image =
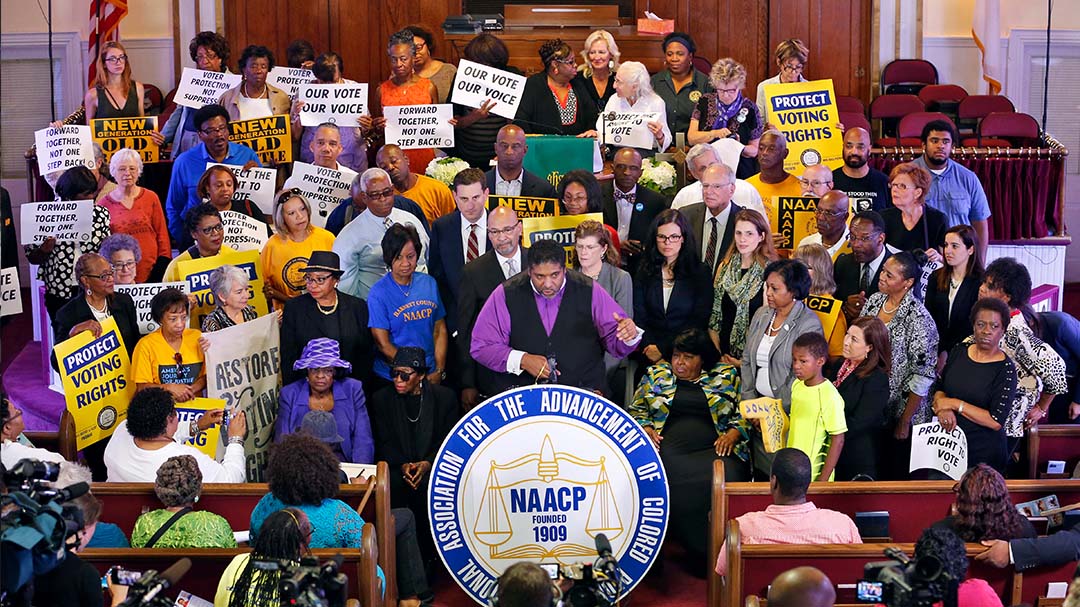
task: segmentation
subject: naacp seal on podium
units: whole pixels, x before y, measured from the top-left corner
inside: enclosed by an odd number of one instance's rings
[[[429,520],[439,554],[459,585],[477,601],[485,604],[498,576],[511,564],[524,560],[549,564],[593,563],[596,558],[595,535],[605,533],[620,564],[622,594],[626,594],[642,579],[659,554],[668,523],[669,501],[667,479],[658,453],[637,422],[615,404],[589,391],[561,385],[534,385],[505,392],[467,413],[449,434],[434,460],[428,494]]]

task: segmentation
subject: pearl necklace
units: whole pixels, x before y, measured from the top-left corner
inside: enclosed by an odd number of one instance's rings
[[[889,315],[894,315],[898,311],[902,304],[902,299],[900,304],[898,304],[893,310],[889,310],[887,306],[888,302],[887,298],[882,305],[882,311]]]
[[[105,315],[108,307],[107,299],[100,309],[93,306],[94,305],[90,302],[90,298],[88,296],[85,298],[88,306],[92,311],[96,312],[100,315]]]

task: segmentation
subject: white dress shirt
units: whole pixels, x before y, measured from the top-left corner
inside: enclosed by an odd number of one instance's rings
[[[771,219],[756,188],[744,180],[736,179],[735,190],[731,200],[740,207],[757,211],[765,218],[767,224]],[[704,198],[700,180],[682,188],[676,195],[672,203],[671,208],[676,210],[694,203],[703,202]]]
[[[515,250],[514,256],[508,257],[504,257],[496,251],[496,257],[504,276],[504,280],[508,279],[522,271],[522,265],[521,246],[519,245]]]
[[[706,209],[701,240],[701,255],[700,259],[704,261],[707,257],[707,249],[711,231],[712,222],[714,218],[717,223],[717,233],[716,250],[714,254],[714,267],[708,269],[714,272],[716,263],[718,263],[724,252],[719,250],[721,246],[726,228],[731,214],[731,205],[730,203],[715,217],[707,207]]]
[[[501,196],[520,196],[523,182],[524,168],[522,168],[519,174],[516,178],[509,180],[504,180],[501,175],[497,166],[494,168],[495,180],[495,194]]]
[[[617,212],[618,223],[617,228],[617,232],[620,242],[624,242],[628,239],[630,223],[634,205],[627,200],[621,198],[617,195],[622,192],[617,185],[613,185],[613,196]],[[628,196],[632,196],[636,199],[636,193],[637,187],[636,185],[628,192],[624,192]]]

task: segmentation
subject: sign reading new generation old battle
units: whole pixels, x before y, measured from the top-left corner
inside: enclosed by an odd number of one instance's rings
[[[593,563],[596,559],[595,537],[605,533],[620,565],[623,596],[641,580],[658,555],[667,529],[669,504],[667,479],[658,453],[638,423],[615,404],[588,391],[561,385],[537,385],[517,388],[490,399],[464,416],[451,431],[433,462],[428,493],[430,525],[440,556],[459,585],[476,601],[485,605],[498,576],[511,564],[523,560],[549,564]]]

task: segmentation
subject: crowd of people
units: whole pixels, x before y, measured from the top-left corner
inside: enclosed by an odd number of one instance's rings
[[[778,76],[759,84],[756,104],[744,96],[747,70],[732,58],[718,60],[708,75],[694,69],[695,41],[679,31],[663,38],[665,68],[650,77],[642,63],[624,60],[611,33],[598,30],[581,50],[555,39],[538,48],[544,70],[528,78],[516,119],[503,119],[482,108],[455,107],[456,148],[408,150],[380,142],[386,106],[446,102],[457,70],[436,58],[431,32],[410,26],[387,42],[390,78],[372,87],[371,112],[353,129],[330,124],[295,129],[299,152],[320,166],[355,171],[351,192],[318,227],[309,198],[298,188],[281,189],[268,216],[240,195],[229,164],[248,168],[261,164],[252,149],[230,141],[229,122],[283,113],[298,121],[299,105],[265,80],[275,58],[265,46],[247,46],[236,64],[244,79],[214,104],[175,111],[160,137],[172,147],[172,177],[165,202],[138,183],[143,163],[132,149],[115,152],[108,167],[116,186],[109,189],[87,168],[70,169],[55,182],[60,200],[96,199],[91,240],[26,246],[27,258],[39,267],[56,342],[115,320],[131,357],[131,377],[137,391],[124,422],[86,457],[96,480],[153,482],[164,508],[143,514],[132,533],[131,546],[235,546],[225,519],[194,509],[202,483],[245,481],[245,413],[231,414],[220,462],[182,442],[224,421],[221,409],[181,425],[174,407],[206,393],[206,334],[257,319],[247,271],[224,262],[209,278],[216,308],[192,329],[191,300],[176,288],[162,289],[149,305],[156,329],[140,337],[134,302],[115,285],[182,280],[179,263],[233,252],[223,240],[222,212],[236,210],[266,223],[272,235],[260,253],[264,295],[281,326],[281,389],[267,473],[271,487],[250,518],[255,556],[293,559],[307,547],[359,547],[360,515],[336,499],[339,463],[388,462],[397,521],[398,593],[408,605],[431,600],[424,569],[435,557],[427,529],[426,488],[436,450],[461,414],[509,388],[547,381],[590,389],[625,407],[652,440],[670,474],[673,535],[704,563],[713,463],[721,460],[727,480],[771,481],[775,504],[762,520],[742,520],[744,539],[771,534],[859,542],[855,525],[816,513],[804,494],[809,481],[944,478],[934,470],[909,471],[912,426],[933,420],[968,436],[968,467],[947,532],[970,541],[1030,536],[1016,516],[987,523],[987,491],[1018,471],[1018,445],[1039,422],[1080,419],[1075,381],[1080,323],[1066,314],[1033,312],[1031,274],[1013,258],[987,259],[989,205],[976,176],[949,156],[959,134],[949,122],[932,121],[922,130],[923,155],[884,174],[868,166],[870,135],[858,126],[843,132],[843,165],[834,170],[815,165],[798,177],[784,170],[788,142],[764,110],[762,84],[801,81],[809,51],[796,39],[777,47]],[[613,149],[610,178],[574,169],[554,185],[522,168],[531,133],[597,137],[601,112],[658,112],[648,149]],[[572,268],[562,245],[546,239],[524,247],[522,223],[513,208],[487,205],[494,195],[557,197],[562,215],[601,214],[576,226]],[[86,95],[86,116],[139,116],[143,94],[120,43],[108,43],[101,54],[98,85]],[[668,149],[679,132],[693,144],[686,161],[695,180],[671,199],[641,184],[643,157]],[[814,196],[816,231],[798,243],[783,242],[766,211],[774,196]],[[273,593],[245,555],[230,564],[217,596],[219,606]],[[740,401],[772,398],[790,419],[784,445],[767,444],[759,423],[739,415]],[[190,55],[203,70],[229,70],[230,49],[223,36],[205,31],[191,40]],[[20,411],[4,401],[4,465],[25,457],[57,459],[20,441]],[[508,50],[499,38],[481,33],[464,49],[468,59],[507,71]],[[471,164],[447,185],[421,174],[432,157],[456,153]],[[344,83],[340,56],[308,52],[317,85]],[[713,144],[727,138],[743,150],[729,167]],[[822,301],[842,309],[830,318],[818,313]],[[932,529],[925,542],[952,542]]]

